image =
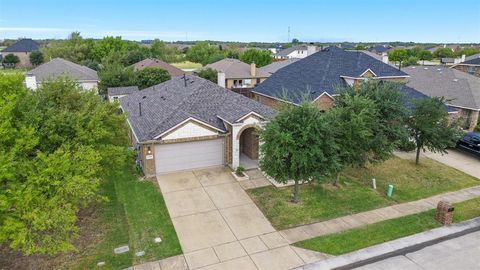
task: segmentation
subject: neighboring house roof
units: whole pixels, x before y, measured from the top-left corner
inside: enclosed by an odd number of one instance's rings
[[[276,72],[280,69],[293,63],[299,60],[298,58],[292,58],[290,59],[285,59],[287,60],[273,62],[270,64],[265,66],[258,69],[259,70],[262,72],[270,75]]]
[[[282,57],[286,57],[290,54],[296,50],[307,50],[307,45],[301,45],[297,46],[292,46],[288,48],[281,50],[274,55],[276,56]]]
[[[60,76],[68,76],[75,80],[82,81],[99,81],[96,71],[85,66],[80,65],[61,58],[55,58],[50,61],[39,66],[27,72],[27,76],[35,76],[37,81],[41,81],[49,79],[54,79]]]
[[[453,63],[455,62],[455,58],[445,57],[443,58],[441,58],[441,63]]]
[[[480,54],[476,54],[465,58],[465,61],[459,64],[476,65],[480,65]]]
[[[449,105],[478,110],[480,109],[480,78],[474,76],[457,70],[443,67],[427,67],[414,66],[402,69],[411,76],[407,85],[429,96],[445,97]]]
[[[408,77],[407,74],[360,51],[345,51],[336,47],[329,47],[308,57],[299,60],[279,70],[263,82],[253,89],[253,92],[276,98],[281,98],[287,93],[290,102],[299,104],[306,93],[310,99],[314,100],[325,92],[331,95],[336,94],[336,86],[346,86],[345,80],[341,77],[359,78],[368,70],[374,73],[378,78],[387,77]]]
[[[139,90],[138,86],[127,86],[125,87],[111,87],[107,88],[108,96],[109,96],[128,95],[133,93],[139,91]]]
[[[383,53],[388,51],[390,49],[386,47],[387,46],[376,44],[378,45],[375,45],[369,48],[368,51],[378,53]]]
[[[16,42],[10,46],[1,51],[4,52],[31,52],[39,50],[40,46],[37,42],[31,39],[21,39]]]
[[[224,122],[234,123],[243,117],[253,112],[265,118],[273,117],[274,113],[272,109],[253,100],[219,86],[205,79],[190,75],[183,77],[176,77],[168,81],[134,93],[120,99],[121,106],[127,115],[130,124],[139,141],[153,140],[158,136],[191,118],[223,132],[227,132]]]
[[[225,78],[230,79],[230,78],[235,79],[240,79],[251,78],[251,66],[237,59],[226,58],[207,65],[203,68],[210,68],[215,70],[219,72],[225,72]],[[262,78],[270,75],[264,72],[257,68],[255,78],[260,77]]]
[[[180,69],[169,64],[161,60],[153,58],[148,58],[134,64],[133,66],[135,70],[141,70],[147,67],[156,67],[164,69],[172,76],[170,77],[182,76],[186,73]]]

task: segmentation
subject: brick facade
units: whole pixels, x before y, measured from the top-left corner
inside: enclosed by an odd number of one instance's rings
[[[30,54],[29,52],[3,52],[1,53],[4,59],[6,55],[11,54],[18,56],[20,61],[15,67],[20,68],[29,68],[33,67],[31,63],[29,58]]]
[[[480,77],[480,66],[472,66],[459,64],[460,65],[458,65],[451,67],[460,71],[471,74],[472,73],[469,73],[469,68],[472,67],[473,67],[474,71],[475,72],[471,75],[474,75],[478,77]]]
[[[258,158],[259,144],[259,138],[257,133],[256,132],[255,128],[248,128],[243,131],[240,135],[240,152],[244,154],[253,160],[257,160]]]
[[[461,108],[454,108],[459,112],[454,114],[449,114],[449,118],[450,122],[458,121],[458,122],[460,126],[461,127],[466,130],[473,131],[475,128],[479,120],[479,111],[477,111]]]
[[[325,111],[330,109],[334,107],[335,103],[334,99],[331,97],[325,94],[324,94],[314,101],[315,105],[322,111]]]

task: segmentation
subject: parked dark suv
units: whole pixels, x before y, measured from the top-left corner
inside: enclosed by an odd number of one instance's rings
[[[476,155],[480,155],[480,132],[470,132],[466,134],[457,142],[456,146],[461,149],[469,151],[476,154]]]

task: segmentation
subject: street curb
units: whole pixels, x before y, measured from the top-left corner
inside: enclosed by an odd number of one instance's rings
[[[438,228],[428,231],[387,242],[342,255],[328,259],[305,265],[294,270],[345,270],[363,266],[392,257],[398,256],[417,251],[431,245],[447,240],[451,239],[474,232],[480,231],[480,217],[452,225]]]

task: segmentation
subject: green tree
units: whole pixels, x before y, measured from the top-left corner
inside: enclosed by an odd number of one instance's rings
[[[446,153],[446,147],[454,146],[459,136],[459,130],[455,124],[450,124],[449,121],[444,98],[433,97],[414,100],[412,102],[414,107],[407,121],[407,126],[409,130],[411,138],[414,140],[416,147],[416,164],[419,165],[420,151],[427,149],[430,151],[435,152]]]
[[[18,64],[20,61],[19,57],[17,55],[11,54],[7,54],[3,59],[2,63],[4,67],[8,67],[15,68],[16,64]]]
[[[393,49],[395,50],[391,50],[388,54],[390,60],[396,62],[398,62],[399,69],[401,69],[402,65],[402,62],[408,59],[408,54],[407,50],[403,49]]]
[[[72,242],[78,235],[77,216],[80,209],[86,207],[92,202],[105,199],[98,195],[99,184],[108,171],[115,170],[125,162],[127,154],[126,147],[128,142],[124,116],[116,113],[118,109],[115,105],[101,101],[95,93],[82,91],[73,80],[61,80],[45,82],[35,91],[28,91],[23,85],[21,76],[8,76],[0,74],[0,123],[0,180],[2,184],[0,191],[0,244],[7,244],[11,249],[21,251],[24,255],[39,254],[54,254],[74,250]]]
[[[365,154],[364,159],[358,159],[358,163],[353,165],[365,166],[367,162],[374,163],[382,162],[390,158],[397,146],[408,137],[408,133],[405,127],[405,122],[408,115],[408,110],[406,106],[408,100],[400,90],[401,84],[388,82],[367,81],[354,88],[350,87],[336,90],[341,94],[336,99],[336,107],[342,108],[344,102],[345,96],[356,95],[372,100],[377,110],[375,125],[371,126],[374,136],[371,141],[361,142],[368,145],[369,152]],[[343,136],[340,133],[339,137]]]
[[[147,67],[143,69],[135,72],[135,80],[136,84],[139,88],[140,89],[144,89],[171,79],[171,77],[169,73],[165,70],[161,68],[155,67]]]
[[[29,59],[32,65],[37,66],[43,63],[44,61],[43,53],[39,51],[34,51],[29,55]]]
[[[435,57],[440,58],[450,57],[454,57],[454,52],[449,48],[439,48],[435,50],[433,54],[434,54]]]
[[[316,180],[320,180],[333,174],[339,170],[338,153],[341,150],[336,146],[331,125],[325,119],[321,112],[310,102],[305,101],[299,106],[287,106],[276,115],[276,117],[266,124],[264,128],[260,130],[260,138],[263,143],[260,147],[261,157],[260,162],[260,166],[264,172],[276,181],[280,183],[287,183],[290,179],[295,182],[292,202],[299,203],[299,184]]]
[[[474,55],[480,53],[480,49],[473,47],[467,47],[462,49],[456,53],[457,56],[461,56],[464,55],[469,56]]]
[[[124,64],[127,66],[132,65],[143,60],[147,58],[151,55],[149,51],[145,49],[134,49],[136,50],[131,50],[127,52],[124,58]]]
[[[211,45],[207,42],[199,42],[187,50],[186,59],[192,62],[200,63],[203,65],[214,62],[215,60],[219,60],[225,58],[224,54],[219,49],[217,46],[213,46]]]
[[[165,44],[164,42],[157,39],[155,39],[152,43],[150,47],[150,53],[153,58],[157,58],[169,63],[178,61],[180,52],[174,47],[170,47]]]
[[[367,49],[365,45],[361,44],[357,44],[355,47],[355,50],[366,50]]]
[[[102,60],[101,68],[98,73],[100,79],[99,86],[99,94],[106,94],[107,88],[111,87],[130,86],[135,84],[135,76],[134,71],[132,67],[123,67],[121,56],[119,52],[117,52],[109,55]]]
[[[422,60],[422,65],[424,65],[424,61],[426,60],[429,61],[433,59],[433,55],[430,51],[424,50],[419,53],[419,60]]]
[[[417,57],[412,56],[408,57],[403,63],[404,68],[405,67],[410,66],[417,65],[419,60]]]
[[[95,42],[91,51],[91,56],[93,60],[100,61],[108,55],[114,53],[118,53],[118,57],[119,56],[123,58],[125,54],[128,49],[137,48],[139,44],[134,44],[128,41],[122,40],[121,36],[114,37],[108,36],[100,40]]]
[[[240,56],[240,60],[248,64],[255,63],[257,67],[261,67],[269,64],[272,63],[272,59],[271,52],[268,50],[259,50],[252,48],[246,51]]]
[[[94,43],[93,39],[85,39],[81,36],[80,32],[72,32],[69,36],[67,40],[60,40],[48,43],[48,46],[44,46],[41,50],[44,55],[44,59],[61,58],[72,61],[76,63],[81,63],[81,62],[89,59],[92,60],[91,51],[93,47]],[[101,60],[97,60],[98,63]]]
[[[375,138],[377,135],[375,134],[378,118],[378,110],[374,102],[368,98],[357,94],[349,93],[344,93],[337,102],[337,106],[326,113],[327,118],[327,122],[330,122],[334,133],[333,137],[337,146],[342,150],[339,153],[339,160],[340,168],[352,166],[360,166],[364,165],[365,161],[372,151],[372,145],[376,142]],[[340,175],[340,169],[334,183],[336,186]]]
[[[210,68],[205,68],[207,69],[201,69],[200,71],[196,72],[196,75],[202,78],[206,79],[215,83],[219,82],[218,81],[218,73],[217,71]]]

